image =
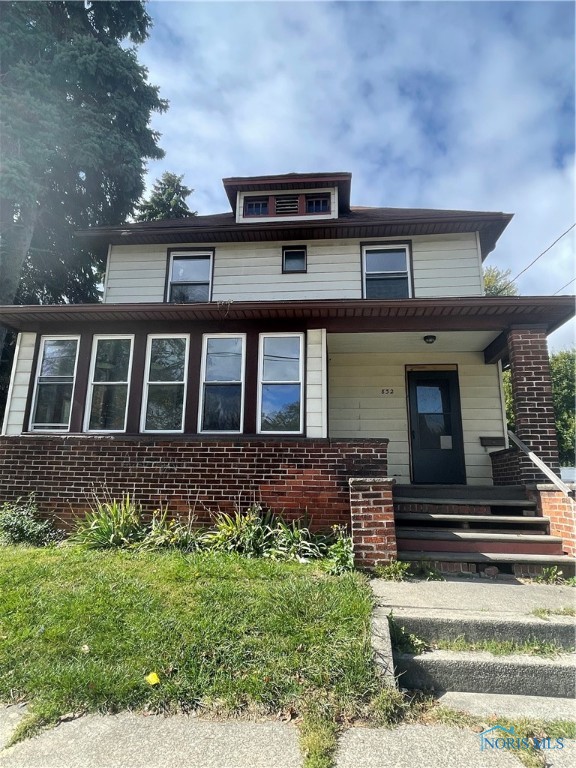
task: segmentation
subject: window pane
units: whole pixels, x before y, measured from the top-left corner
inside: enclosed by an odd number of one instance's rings
[[[198,257],[174,257],[172,265],[172,282],[209,282],[210,278],[210,256],[200,256]]]
[[[107,385],[97,385],[93,386],[93,392],[89,426],[89,430],[123,430],[125,422],[126,403],[127,395],[127,384]]]
[[[152,339],[151,344],[149,381],[157,382],[170,381],[176,382],[184,380],[184,372],[186,345],[186,340],[181,338],[165,338],[161,339]]]
[[[300,419],[300,384],[266,384],[262,386],[261,427],[262,431],[273,431],[277,432],[288,431],[301,432]]]
[[[306,198],[306,209],[307,213],[324,213],[329,212],[329,197],[323,197],[321,198]]]
[[[408,282],[408,277],[374,277],[366,276],[366,298],[371,299],[400,299],[409,297]]]
[[[406,257],[406,251],[403,249],[393,250],[395,249],[384,249],[380,250],[372,250],[366,251],[366,273],[377,272],[406,272],[407,268]]]
[[[263,199],[261,200],[247,200],[245,203],[245,215],[249,216],[260,215],[268,215],[268,199]]]
[[[300,367],[299,363],[300,347],[300,337],[268,337],[264,339],[263,356],[263,381],[298,381],[300,377]]]
[[[241,384],[205,384],[202,426],[203,431],[241,431],[240,421],[241,409]]]
[[[288,272],[293,271],[306,271],[306,252],[303,250],[293,250],[289,251],[287,249],[284,253],[284,271]]]
[[[437,384],[432,383],[428,384],[417,384],[417,409],[419,414],[438,414],[450,412],[449,389],[446,384]]]
[[[209,283],[192,285],[182,284],[176,284],[171,285],[170,298],[171,303],[188,303],[209,302]]]
[[[40,374],[41,377],[72,377],[74,374],[77,346],[77,339],[53,339],[45,341],[43,349],[43,356]]]
[[[38,383],[36,403],[33,425],[37,427],[43,426],[50,427],[68,428],[69,423],[73,384],[71,383]]]
[[[242,377],[242,338],[210,338],[207,340],[206,357],[206,366],[205,381],[241,381]]]
[[[184,389],[184,384],[157,385],[149,385],[145,428],[147,430],[182,430],[182,420]]]
[[[128,374],[131,346],[131,339],[98,339],[97,344],[96,360],[94,371],[94,381],[101,382],[124,381],[128,381]]]

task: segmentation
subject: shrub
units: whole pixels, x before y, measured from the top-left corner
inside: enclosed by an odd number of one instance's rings
[[[271,528],[271,535],[268,547],[264,553],[265,557],[282,560],[297,560],[302,562],[320,558],[326,553],[327,547],[323,537],[314,534],[298,520],[287,523],[278,519]]]
[[[44,546],[55,543],[62,538],[62,532],[54,528],[51,521],[38,519],[38,513],[33,493],[26,499],[19,498],[14,502],[5,502],[0,508],[0,544],[25,544],[35,546]]]
[[[71,540],[88,548],[99,549],[126,547],[141,542],[145,535],[146,529],[141,517],[141,506],[126,492],[119,501],[115,499],[103,501],[95,498],[93,505],[83,518],[76,521],[75,531]]]

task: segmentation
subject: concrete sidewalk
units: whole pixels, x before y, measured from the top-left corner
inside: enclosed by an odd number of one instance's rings
[[[124,713],[111,716],[91,715],[67,722],[7,749],[0,750],[0,765],[4,768],[299,768],[304,764],[298,745],[298,731],[295,725],[274,722],[216,721],[181,715],[165,717]],[[428,768],[494,768],[499,766],[520,768],[521,764],[513,752],[504,750],[481,751],[479,734],[463,729],[441,725],[402,725],[395,729],[354,727],[344,731],[340,737],[336,760],[336,768],[410,768],[421,763]],[[576,743],[566,741],[564,749],[546,754],[554,768],[568,768],[576,763]],[[6,736],[21,714],[16,707],[0,708],[0,731]]]

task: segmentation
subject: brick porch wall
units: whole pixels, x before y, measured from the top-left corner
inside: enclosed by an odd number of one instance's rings
[[[559,490],[552,485],[541,485],[539,486],[529,486],[526,491],[529,498],[537,503],[538,515],[550,517],[550,535],[562,537],[564,553],[576,558],[576,504],[574,500],[567,497]]]
[[[351,528],[355,562],[357,566],[370,569],[379,564],[386,564],[397,557],[396,537],[392,489],[395,481],[393,478],[379,477],[365,477],[349,479],[350,498]]]
[[[152,512],[160,503],[167,504],[170,512],[183,514],[193,507],[200,523],[209,523],[211,513],[220,509],[229,511],[239,502],[244,507],[256,499],[288,519],[307,516],[315,530],[328,528],[334,524],[350,524],[349,478],[355,476],[385,475],[387,468],[387,441],[367,439],[342,440],[291,438],[190,439],[184,436],[167,439],[106,436],[23,435],[0,437],[0,502],[35,493],[39,509],[45,515],[55,514],[65,525],[88,508],[91,491],[116,498],[128,491],[135,494],[146,512]]]

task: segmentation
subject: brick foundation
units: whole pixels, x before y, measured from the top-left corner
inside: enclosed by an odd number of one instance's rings
[[[383,477],[350,478],[349,485],[352,540],[356,566],[364,568],[372,568],[378,564],[386,564],[397,557],[394,512],[392,493],[394,479]]]
[[[543,477],[542,473],[537,469],[528,456],[513,446],[507,449],[490,453],[493,475],[493,481],[495,486],[508,485],[524,485],[528,482],[533,482]]]
[[[88,508],[91,492],[117,497],[128,491],[135,494],[147,513],[164,503],[172,514],[185,513],[193,507],[200,523],[208,523],[213,512],[219,509],[230,511],[239,502],[243,508],[256,499],[288,519],[306,516],[315,530],[350,522],[348,479],[352,476],[381,475],[387,470],[387,441],[366,439],[347,440],[265,439],[252,438],[192,440],[186,437],[166,439],[105,436],[21,435],[0,438],[0,502],[35,493],[39,509],[45,515],[55,514],[65,525]]]
[[[564,553],[576,558],[576,504],[574,500],[567,497],[560,491],[553,486],[545,485],[528,487],[527,492],[529,498],[537,503],[538,515],[550,517],[550,535],[562,537]]]

